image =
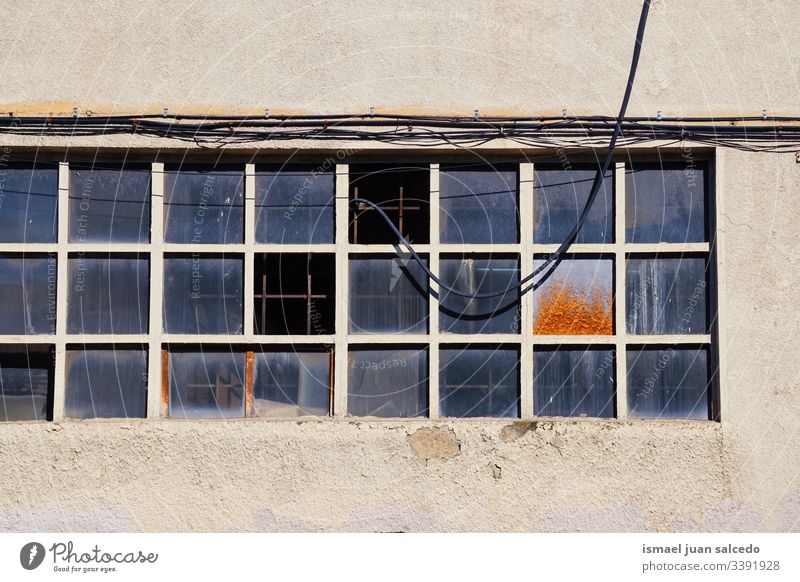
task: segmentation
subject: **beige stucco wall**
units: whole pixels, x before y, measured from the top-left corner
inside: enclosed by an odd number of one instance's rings
[[[199,422],[163,421],[0,424],[0,530],[257,530],[547,530],[800,530],[800,404],[797,294],[800,278],[796,239],[800,213],[800,167],[793,154],[746,154],[724,149],[716,155],[720,209],[723,422],[539,421],[536,425],[495,421],[271,421]],[[627,71],[639,4],[636,0],[600,2],[566,1],[347,2],[154,2],[104,3],[2,2],[5,17],[0,22],[0,111],[69,114],[73,106],[102,113],[170,110],[183,113],[316,112],[409,111],[470,114],[475,107],[486,113],[616,113]],[[774,113],[800,115],[797,2],[655,1],[630,114],[714,115]],[[173,146],[170,142],[125,136],[71,141],[3,136],[4,146]]]

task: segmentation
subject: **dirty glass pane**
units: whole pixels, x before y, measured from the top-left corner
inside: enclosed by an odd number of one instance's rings
[[[519,265],[517,258],[487,258],[466,257],[462,258],[441,258],[441,279],[450,286],[460,291],[470,293],[485,293],[508,290],[505,294],[491,298],[467,299],[443,290],[440,305],[440,328],[442,332],[471,334],[475,333],[519,333],[519,295],[517,286],[519,279]]]
[[[348,413],[355,416],[400,417],[427,416],[428,412],[427,398],[428,392],[427,350],[423,348],[409,348],[405,349],[387,348],[385,349],[359,349],[351,350],[348,355]]]
[[[169,416],[177,418],[226,418],[243,417],[245,408],[245,352],[224,351],[212,352],[171,352],[169,359],[170,396],[169,401]]]
[[[0,254],[0,334],[55,334],[57,265],[55,255],[37,254]]]
[[[707,242],[706,225],[706,168],[690,161],[685,164],[673,164],[661,166],[637,165],[626,172],[626,241],[631,243],[686,242]]]
[[[703,334],[708,332],[707,315],[707,290],[706,257],[693,255],[686,255],[667,258],[641,258],[630,255],[627,260],[626,306],[627,310],[627,332],[633,334]]]
[[[440,173],[440,239],[442,243],[514,243],[518,241],[519,226],[518,213],[517,172],[502,166],[496,167],[487,166],[483,168],[460,169],[443,167]]]
[[[534,415],[541,416],[613,417],[615,413],[615,384],[614,349],[595,349],[572,347],[536,347],[534,354]]]
[[[561,244],[576,225],[588,198],[597,170],[585,169],[541,169],[537,166],[535,172],[534,219],[534,242],[542,244]],[[577,236],[576,243],[613,243],[613,175],[610,170],[606,175],[586,220]]]
[[[53,372],[54,360],[52,348],[45,346],[4,345],[0,349],[0,421],[47,420],[52,418]]]
[[[646,348],[629,348],[627,352],[627,376],[628,416],[635,418],[661,418],[710,419],[709,393],[709,372],[708,349],[704,347],[680,348]]]
[[[415,260],[396,257],[368,257],[358,256],[349,260],[349,333],[359,334],[376,333],[426,333],[428,312],[427,282],[422,268]]]
[[[17,242],[40,243],[56,242],[57,238],[57,213],[58,169],[54,166],[49,168],[26,168],[4,167],[0,168],[0,243],[13,243]]]
[[[284,166],[280,168],[259,170],[256,174],[256,241],[262,243],[284,243],[288,244],[315,243],[334,243],[334,214],[335,176],[332,171],[320,171],[317,167],[297,166]]]
[[[68,349],[66,355],[65,416],[78,419],[95,418],[144,418],[146,414],[147,370],[147,352],[143,349],[113,348],[104,349]]]
[[[69,333],[98,334],[147,334],[149,315],[149,260],[137,255],[120,255],[104,256],[79,254],[69,257],[69,277],[67,327]]]
[[[69,218],[69,242],[109,242],[148,243],[150,236],[150,202],[151,172],[147,167],[137,169],[78,169],[70,171]]]
[[[496,347],[492,348],[448,348],[440,350],[440,415],[450,417],[519,417],[519,350],[515,348]]]
[[[202,170],[185,168],[180,170],[173,169],[165,172],[164,229],[166,242],[171,243],[211,244],[216,243],[241,243],[243,239],[243,188],[244,174],[243,170],[207,169]]]
[[[192,254],[188,255],[167,255],[164,261],[164,332],[169,333],[202,334],[224,334],[237,335],[242,333],[243,309],[243,258],[235,255],[221,256]]]
[[[255,353],[253,386],[254,410],[256,416],[289,417],[308,415],[328,416],[331,391],[331,354],[327,352],[307,352],[285,351],[273,352]]]
[[[613,335],[613,287],[614,275],[612,259],[596,258],[579,258],[574,256],[561,262],[552,274],[533,292],[534,333],[538,335]],[[538,268],[544,261],[538,258],[534,263],[534,268]]]

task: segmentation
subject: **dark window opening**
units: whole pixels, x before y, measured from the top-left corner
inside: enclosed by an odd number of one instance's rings
[[[519,417],[520,412],[519,399],[519,368],[520,354],[518,348],[498,346],[482,348],[449,346],[440,350],[440,415],[447,417]]]
[[[16,166],[8,167],[4,165],[0,181],[0,243],[51,243],[57,240],[57,213],[58,169],[54,163],[48,167]]]
[[[201,347],[181,347],[179,351],[170,351],[167,363],[169,416],[179,418],[240,418],[245,416],[246,355],[244,351],[225,350],[220,347],[205,350]]]
[[[314,254],[267,253],[256,255],[254,290],[254,329],[257,334],[269,334],[284,335],[288,334],[305,335],[330,334],[334,332],[335,292],[335,260],[332,254]]]
[[[5,345],[0,348],[0,421],[51,420],[53,407],[54,367],[54,351],[52,346],[18,345]]]
[[[350,173],[350,199],[365,199],[378,205],[391,219],[393,224],[409,242],[425,244],[429,243],[430,197],[430,171],[428,166],[408,166],[352,165]],[[355,244],[395,244],[400,240],[376,210],[365,204],[350,204],[350,241]]]

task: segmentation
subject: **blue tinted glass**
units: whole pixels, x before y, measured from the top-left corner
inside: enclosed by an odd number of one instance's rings
[[[615,393],[614,378],[616,374],[614,364],[614,349],[563,348],[536,347],[534,355],[534,414],[540,416],[614,417],[615,407]]]
[[[40,243],[56,242],[57,238],[57,213],[58,171],[55,167],[38,169],[0,167],[0,243],[13,243],[17,242]]]
[[[47,420],[51,417],[51,407],[53,384],[53,368],[54,360],[52,347],[46,346],[24,345],[6,345],[0,347],[0,421]]]
[[[348,355],[348,413],[355,416],[398,417],[426,416],[428,412],[427,398],[428,392],[427,350],[410,348],[402,349],[388,348],[386,349],[359,349],[351,350]]]
[[[0,334],[28,335],[37,334],[54,334],[56,323],[56,296],[57,264],[55,255],[35,254],[6,254],[0,256]]]
[[[327,416],[329,412],[331,389],[330,372],[331,354],[327,352],[307,352],[287,351],[255,353],[253,386],[254,414],[258,416],[291,417],[307,415]]]
[[[441,243],[472,243],[487,244],[514,243],[518,241],[518,218],[517,171],[488,166],[480,169],[451,169],[443,168],[440,172],[440,213]]]
[[[271,171],[259,171],[256,175],[256,241],[262,243],[280,243],[291,244],[314,243],[334,243],[334,215],[335,173],[314,168],[285,166]]]
[[[165,241],[171,243],[212,244],[217,243],[241,243],[243,239],[243,171],[210,169],[206,171],[187,169],[176,171],[166,171],[165,176],[165,194],[164,209]]]
[[[440,350],[440,415],[450,417],[519,417],[519,349],[498,347],[485,349],[471,348],[449,348]]]
[[[68,350],[66,356],[65,415],[70,418],[144,418],[146,414],[147,368],[147,354],[144,349],[114,348],[115,349]]]
[[[243,417],[245,410],[245,352],[211,352],[170,352],[169,363],[170,394],[169,403],[169,416],[177,418],[230,418]]]

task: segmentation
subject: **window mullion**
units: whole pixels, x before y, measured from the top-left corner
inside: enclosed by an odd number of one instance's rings
[[[521,336],[520,367],[520,418],[532,417],[534,412],[534,393],[533,378],[534,374],[533,355],[534,344],[533,325],[533,292],[529,292],[522,296],[521,303],[519,329]],[[534,189],[534,163],[520,163],[519,176],[520,250],[520,281],[529,275],[533,269]]]
[[[429,296],[429,333],[430,337],[429,346],[429,377],[428,381],[429,401],[429,418],[439,418],[439,404],[440,398],[439,381],[440,363],[439,352],[440,342],[439,301],[436,295],[441,291],[433,281],[428,280],[432,292]],[[435,273],[440,273],[439,263],[440,217],[439,207],[440,173],[439,163],[430,165],[430,234],[429,269]]]
[[[614,168],[614,207],[615,211],[614,222],[615,234],[614,238],[615,256],[615,295],[614,300],[615,322],[616,352],[615,364],[616,368],[616,414],[618,418],[627,418],[627,371],[626,338],[627,333],[626,322],[626,293],[625,232],[626,228],[625,205],[625,162],[617,162]]]
[[[58,224],[56,300],[56,322],[53,408],[53,421],[60,422],[64,417],[66,379],[66,341],[68,274],[69,183],[69,163],[60,161],[58,169],[58,191],[57,208]]]
[[[348,259],[350,247],[349,238],[349,166],[345,164],[336,164],[335,199],[335,239],[336,243],[335,266],[336,297],[335,316],[334,390],[333,415],[339,417],[346,416],[347,410],[348,346],[347,342],[348,326],[349,285],[348,276]]]
[[[162,373],[167,371],[163,363],[161,337],[163,326],[163,242],[164,238],[163,219],[165,189],[164,184],[164,163],[152,163],[151,188],[150,273],[150,285],[148,377],[147,418],[156,418],[167,416],[168,412],[162,397]]]

